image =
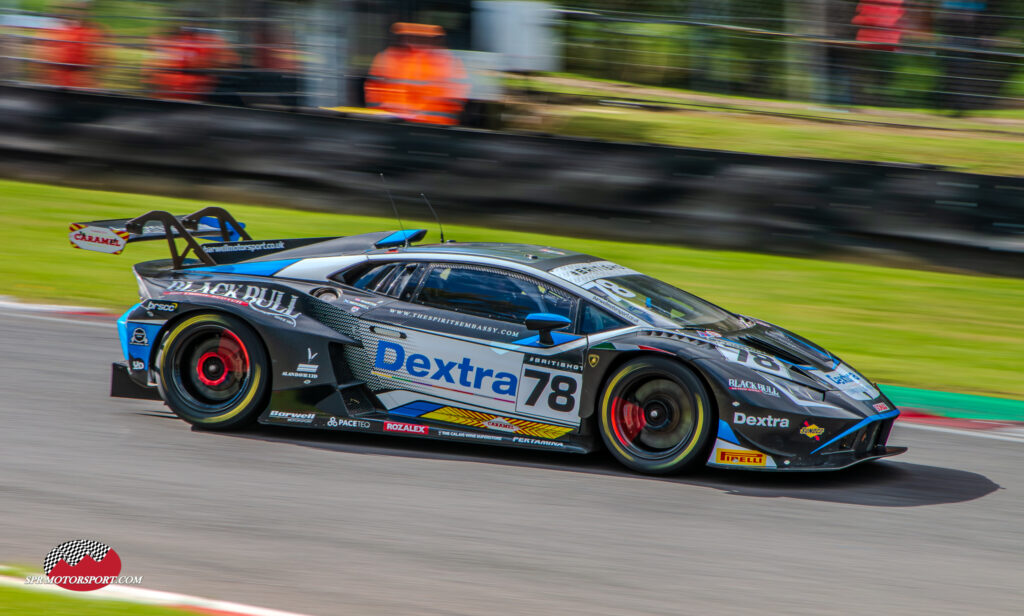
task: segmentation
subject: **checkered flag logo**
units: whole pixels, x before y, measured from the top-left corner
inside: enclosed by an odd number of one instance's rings
[[[107,554],[112,548],[100,542],[92,540],[77,539],[62,543],[49,552],[44,560],[43,567],[45,574],[49,575],[55,566],[62,560],[74,568],[88,554],[96,563],[103,561]]]

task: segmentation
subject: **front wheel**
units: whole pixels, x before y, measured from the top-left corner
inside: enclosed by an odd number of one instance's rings
[[[188,317],[173,326],[163,339],[158,356],[159,391],[163,399],[178,416],[197,427],[214,430],[234,429],[250,423],[261,413],[266,403],[269,380],[267,354],[257,334],[241,320],[228,315],[203,313]]]
[[[626,363],[613,373],[602,392],[599,411],[599,422],[602,439],[614,457],[629,468],[648,474],[666,474],[679,471],[706,455],[714,413],[710,398],[701,382],[692,371],[676,361],[658,357],[642,357]]]

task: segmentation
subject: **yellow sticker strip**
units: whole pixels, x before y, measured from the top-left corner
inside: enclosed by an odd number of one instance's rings
[[[557,439],[574,429],[570,427],[556,426],[518,419],[504,417],[463,409],[447,406],[421,416],[422,418],[470,426],[518,435],[524,435],[549,439]]]

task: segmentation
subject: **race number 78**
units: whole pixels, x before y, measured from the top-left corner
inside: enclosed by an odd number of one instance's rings
[[[568,376],[531,369],[526,369],[523,373],[524,377],[537,380],[525,403],[526,407],[535,407],[545,393],[547,393],[546,399],[547,407],[552,410],[562,412],[572,412],[576,407],[575,395],[578,385],[576,380]]]
[[[767,355],[742,349],[727,347],[718,347],[718,351],[730,361],[745,365],[756,370],[774,373],[784,376],[788,376],[788,371],[785,366],[781,365],[771,357]]]

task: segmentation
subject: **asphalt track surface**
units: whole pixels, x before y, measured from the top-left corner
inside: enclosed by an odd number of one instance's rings
[[[108,398],[109,363],[120,353],[111,321],[85,323],[0,312],[0,562],[39,566],[52,546],[72,538],[95,538],[112,545],[122,557],[124,575],[144,575],[143,586],[320,615],[594,614],[1020,614],[1024,568],[1024,444],[897,427],[890,443],[910,445],[911,452],[893,460],[832,474],[766,475],[706,469],[671,479],[646,478],[623,471],[603,454],[582,457],[430,442],[391,437],[260,428],[233,435],[196,432],[157,403]]]

